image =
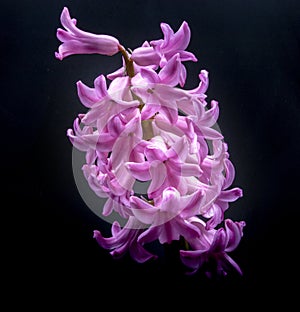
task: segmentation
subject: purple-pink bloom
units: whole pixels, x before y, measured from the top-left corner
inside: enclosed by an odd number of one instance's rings
[[[153,40],[149,42],[151,43],[146,42],[142,47],[134,49],[132,53],[132,57],[133,61],[140,65],[144,66],[149,65],[158,65],[163,68],[167,63],[174,55],[179,54],[180,62],[187,61],[192,61],[196,63],[197,59],[193,53],[185,51],[189,44],[191,35],[190,30],[188,24],[185,20],[175,34],[173,30],[167,23],[161,23],[161,29],[164,35],[164,39]]]
[[[216,273],[226,275],[228,270],[232,267],[240,274],[243,274],[239,266],[228,254],[234,250],[238,246],[243,235],[243,229],[245,225],[245,221],[235,222],[229,219],[225,219],[225,228],[206,230],[205,223],[199,219],[193,218],[189,221],[200,230],[201,234],[198,238],[196,237],[189,241],[188,241],[191,247],[191,250],[181,250],[180,255],[183,263],[192,270],[190,273],[195,273],[201,267],[207,264],[214,263]],[[212,273],[208,271],[205,273],[209,274]]]
[[[95,79],[94,82],[94,88],[89,87],[80,81],[77,82],[77,89],[78,95],[80,100],[83,105],[89,108],[107,96],[108,96],[107,86],[106,85],[106,81],[104,75],[101,75]]]
[[[182,79],[182,66],[179,56],[179,54],[175,54],[166,65],[161,69],[159,73],[158,73],[153,69],[148,68],[146,69],[142,69],[140,70],[142,77],[153,83],[158,83],[168,85],[173,87],[179,84],[182,86],[184,85],[185,77]]]
[[[94,238],[101,247],[108,250],[115,259],[128,253],[138,263],[155,260],[158,256],[147,250],[147,244],[156,241],[164,245],[181,240],[185,241],[185,248],[177,251],[183,264],[192,274],[202,269],[209,274],[214,273],[208,268],[214,267],[214,271],[221,274],[227,274],[232,267],[242,275],[240,267],[229,255],[240,243],[245,225],[245,221],[233,221],[225,216],[231,204],[244,195],[242,189],[234,185],[235,169],[228,151],[228,145],[217,124],[221,104],[215,99],[208,101],[207,91],[209,86],[208,70],[202,69],[198,75],[199,83],[195,88],[188,90],[184,88],[187,72],[183,62],[188,61],[198,62],[196,56],[187,50],[192,35],[186,20],[175,33],[167,23],[161,23],[162,39],[146,41],[132,51],[124,48],[115,37],[107,35],[97,35],[80,30],[66,7],[61,12],[61,23],[64,29],[58,28],[57,37],[62,43],[55,55],[60,60],[72,54],[101,54],[110,56],[120,52],[122,67],[107,75],[100,74],[94,80],[92,86],[88,86],[80,80],[76,82],[78,96],[85,110],[74,119],[73,127],[67,130],[67,135],[73,147],[85,154],[85,162],[82,166],[82,173],[92,191],[99,197],[105,199],[105,203],[99,207],[100,216],[113,218],[117,215],[125,221],[123,228],[115,218],[111,223],[111,237],[104,237],[99,230],[94,230]],[[137,188],[141,183],[144,187],[142,191]]]
[[[138,238],[138,242],[142,243],[146,243],[157,240],[162,244],[166,243],[170,243],[174,240],[179,240],[180,236],[187,237],[198,237],[199,235],[198,229],[190,223],[185,222],[186,219],[198,212],[203,198],[203,193],[201,189],[189,195],[183,196],[173,187],[167,187],[163,192],[162,196],[152,205],[146,201],[133,195],[130,200],[134,216],[141,222],[150,226],[150,227],[143,232]]]
[[[192,61],[196,62],[198,60],[193,53],[186,51],[190,41],[191,36],[191,32],[188,24],[185,20],[181,25],[177,32],[175,34],[170,26],[166,23],[161,23],[161,28],[164,35],[164,40],[154,40],[149,43],[159,52],[159,53],[163,55],[160,66],[162,66],[171,58],[179,52],[181,61]]]
[[[119,41],[115,38],[111,36],[107,35],[98,35],[83,31],[76,26],[77,20],[71,18],[69,12],[68,8],[65,7],[61,14],[60,20],[62,25],[65,29],[57,28],[57,37],[62,43],[59,47],[58,52],[55,53],[56,58],[61,60],[70,55],[77,54],[93,54],[95,53],[105,55],[113,55],[117,53],[120,48]]]
[[[116,220],[112,225],[112,237],[107,238],[102,236],[101,232],[97,230],[94,231],[94,237],[100,246],[106,249],[111,250],[111,255],[116,258],[120,258],[127,252],[129,252],[132,258],[138,262],[142,263],[151,259],[157,258],[157,256],[152,254],[145,249],[137,240],[138,237],[141,232],[141,230],[137,228],[138,222],[132,217],[130,217],[126,225],[122,229]]]
[[[175,86],[178,84],[182,87],[184,86],[186,79],[186,69],[182,62],[187,61],[192,61],[196,63],[197,59],[193,53],[186,51],[191,37],[189,25],[185,20],[175,34],[172,28],[166,23],[161,23],[161,28],[164,35],[164,39],[153,40],[149,42],[147,41],[140,47],[133,50],[131,58],[136,64],[143,66],[154,65],[154,71],[158,66],[162,69],[156,78],[154,73],[147,73],[152,75],[155,82],[159,82]]]
[[[189,176],[200,176],[201,172],[199,164],[193,163],[186,160],[188,154],[186,149],[187,139],[183,136],[172,146],[174,147],[168,149],[165,143],[161,137],[155,137],[147,142],[150,142],[145,146],[144,154],[147,161],[137,163],[129,162],[126,165],[133,176],[137,179],[143,181],[151,180],[148,190],[148,197],[151,199],[157,197],[162,194],[167,187],[173,187],[178,188],[182,178]]]
[[[223,180],[222,189],[220,193],[210,208],[203,216],[209,219],[207,222],[206,227],[208,229],[214,228],[220,224],[224,219],[225,212],[229,207],[229,202],[235,202],[238,198],[243,196],[243,192],[241,188],[236,187],[234,188],[228,189],[233,182],[235,175],[235,171],[234,167],[232,163],[229,159],[229,154],[226,149],[225,153],[226,157],[224,160],[224,164],[225,176]]]

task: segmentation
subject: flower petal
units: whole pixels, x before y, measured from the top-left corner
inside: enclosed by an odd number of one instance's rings
[[[154,220],[156,213],[157,215],[158,208],[146,202],[146,201],[135,196],[131,196],[130,201],[131,206],[132,208],[131,210],[134,216],[141,222],[145,224],[152,224]]]
[[[148,189],[148,194],[149,198],[152,198],[163,191],[163,187],[165,183],[167,176],[167,171],[166,167],[162,162],[158,161],[153,161],[151,164],[150,171],[151,177],[152,179]]]
[[[227,235],[227,241],[226,252],[230,252],[234,250],[238,245],[240,242],[241,238],[243,235],[243,229],[246,224],[244,221],[238,222],[233,222],[232,220],[228,219],[226,219],[225,222],[225,228]]]
[[[126,168],[128,169],[133,176],[135,178],[141,181],[147,181],[151,179],[150,170],[150,163],[146,161],[142,163],[128,162],[125,163]]]
[[[132,53],[131,58],[135,63],[141,66],[156,65],[158,65],[160,61],[160,56],[157,52],[153,47],[147,46],[149,47],[141,47],[134,49]]]

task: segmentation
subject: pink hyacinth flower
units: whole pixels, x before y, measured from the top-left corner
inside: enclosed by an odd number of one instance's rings
[[[142,244],[137,241],[138,237],[141,232],[141,229],[136,229],[137,225],[133,224],[137,221],[132,217],[128,219],[128,222],[124,228],[121,228],[118,222],[114,222],[111,229],[112,231],[112,237],[107,238],[102,236],[101,232],[96,230],[94,232],[94,237],[100,246],[106,249],[111,250],[111,255],[116,258],[122,257],[125,253],[129,252],[132,258],[138,262],[142,263],[151,259],[157,258],[157,256],[152,254],[145,249]]]
[[[174,187],[169,187],[164,190],[162,195],[154,206],[135,196],[130,197],[134,215],[140,222],[150,225],[149,229],[145,230],[139,237],[137,241],[144,244],[158,239],[161,244],[170,243],[174,240],[179,240],[180,236],[187,237],[198,237],[199,234],[197,228],[192,225],[185,222],[185,219],[197,213],[203,197],[203,193],[201,189],[190,195],[184,196],[180,196],[180,193]]]
[[[119,50],[119,41],[115,38],[111,36],[107,35],[96,35],[79,29],[76,25],[76,19],[73,19],[70,17],[69,10],[65,7],[62,12],[60,18],[62,25],[66,30],[59,28],[57,31],[57,38],[63,43],[59,46],[59,50],[55,54],[56,58],[61,60],[66,57],[70,55],[77,54],[93,54],[95,53],[105,55],[112,55],[116,54]]]
[[[179,54],[180,61],[192,61],[196,63],[197,59],[193,53],[185,51],[190,41],[191,36],[190,29],[187,22],[185,20],[175,34],[172,28],[166,23],[161,23],[161,28],[164,35],[164,39],[153,40],[149,42],[151,43],[146,42],[142,47],[134,49],[132,53],[132,57],[133,61],[142,66],[151,65],[160,65],[161,67],[165,66],[168,61],[176,54]]]
[[[229,219],[225,219],[225,228],[206,230],[205,223],[199,219],[193,218],[189,221],[194,225],[197,226],[201,233],[197,239],[197,237],[188,243],[192,246],[192,250],[181,250],[180,255],[183,262],[186,266],[192,269],[191,274],[195,273],[198,269],[206,264],[214,263],[216,273],[219,274],[226,275],[228,270],[232,267],[240,274],[243,274],[239,266],[228,254],[234,250],[238,246],[243,235],[243,228],[245,225],[245,221],[235,222]],[[212,272],[208,271],[205,273],[209,274]]]
[[[64,29],[57,29],[57,37],[62,43],[55,55],[60,60],[72,54],[89,54],[96,53],[110,56],[120,52],[122,60],[122,67],[106,76],[102,74],[95,78],[91,87],[79,80],[76,85],[79,99],[87,111],[78,114],[73,123],[73,128],[67,129],[67,135],[74,148],[85,154],[85,162],[82,166],[82,173],[92,191],[104,200],[96,213],[101,217],[115,218],[111,221],[111,237],[104,237],[100,230],[94,230],[94,238],[102,248],[107,249],[115,259],[128,254],[139,263],[156,259],[158,255],[147,250],[147,244],[157,242],[163,245],[181,240],[185,241],[185,249],[177,251],[183,265],[193,273],[202,269],[208,274],[212,274],[211,266],[215,272],[226,275],[232,267],[242,275],[240,267],[229,255],[239,244],[243,235],[244,221],[234,221],[225,217],[231,203],[244,195],[242,189],[233,185],[235,174],[235,168],[229,157],[228,146],[217,124],[219,116],[219,102],[215,100],[208,101],[206,93],[209,85],[208,72],[204,69],[200,71],[198,86],[190,90],[183,89],[187,74],[183,61],[198,61],[193,53],[186,51],[190,41],[191,35],[188,23],[184,21],[175,33],[167,23],[160,23],[164,38],[145,42],[141,46],[127,51],[115,37],[107,35],[96,35],[80,30],[76,25],[76,20],[71,18],[68,9],[64,8],[61,14],[61,23]],[[115,217],[119,217],[124,221],[123,226]]]

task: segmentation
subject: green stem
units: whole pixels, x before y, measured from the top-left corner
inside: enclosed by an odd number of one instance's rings
[[[153,119],[149,119],[147,120],[142,120],[143,139],[145,140],[149,140],[154,137],[154,134],[152,124]]]

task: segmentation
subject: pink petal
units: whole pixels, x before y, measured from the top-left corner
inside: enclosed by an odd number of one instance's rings
[[[199,209],[200,211],[201,204],[204,198],[204,194],[203,190],[199,189],[199,190],[190,195],[181,196],[181,197],[179,201],[180,205],[182,208],[181,214],[182,218],[186,219],[199,214]]]
[[[139,163],[131,162],[126,162],[125,166],[130,172],[133,176],[135,178],[141,181],[147,181],[151,179],[150,170],[150,163],[148,162]]]
[[[148,196],[151,198],[157,193],[161,192],[163,190],[163,186],[165,182],[167,177],[167,173],[166,166],[162,163],[159,161],[153,161],[151,164],[150,171],[151,177],[152,179],[148,189]]]
[[[186,136],[183,136],[177,140],[173,146],[169,149],[167,153],[166,152],[167,157],[172,158],[178,159],[183,162],[185,162],[188,154],[188,148],[187,150],[188,142]]]
[[[101,99],[106,96],[108,95],[107,88],[106,80],[104,75],[99,75],[94,81],[95,91],[98,98]]]
[[[129,250],[131,257],[139,263],[143,263],[152,259],[157,259],[157,256],[153,254],[152,254],[144,248],[141,244],[134,241],[131,246],[130,250]]]
[[[174,33],[171,27],[166,23],[161,23],[160,26],[162,31],[164,35],[164,40],[163,40],[161,45],[160,46],[161,48],[165,48],[170,41],[171,39],[174,35]],[[152,42],[149,43],[152,44]]]
[[[104,207],[103,208],[103,216],[107,216],[111,214],[113,210],[113,200],[110,198],[108,198],[105,203]]]
[[[225,228],[227,235],[227,241],[226,252],[230,252],[234,250],[238,245],[240,242],[241,238],[243,235],[243,227],[245,226],[245,222],[233,222],[232,220],[228,219],[226,219],[225,222]]]
[[[233,202],[237,200],[238,198],[243,196],[243,192],[242,189],[238,188],[233,188],[233,189],[222,191],[220,197],[218,198],[220,201],[227,202]]]
[[[219,109],[218,102],[213,100],[212,102],[211,100],[211,108],[205,112],[204,116],[203,117],[200,122],[202,123],[200,124],[204,124],[209,127],[213,126],[216,122],[218,118],[219,114]]]
[[[224,252],[226,247],[227,240],[227,236],[225,231],[223,228],[219,228],[216,232],[214,236],[214,238],[210,248],[210,251],[214,253]]]
[[[138,236],[137,242],[141,244],[145,244],[151,242],[152,242],[158,239],[160,234],[162,230],[162,227],[160,226],[152,226],[150,227]]]
[[[201,70],[199,76],[200,82],[198,87],[189,91],[189,93],[198,95],[203,94],[207,91],[209,84],[209,80],[208,71],[204,70]]]
[[[160,79],[158,75],[154,70],[149,68],[145,69],[146,68],[141,68],[140,73],[143,78],[144,79],[149,82],[152,83],[159,83],[160,81]]]
[[[190,41],[190,29],[187,23],[187,22],[184,21],[181,25],[177,32],[175,34],[169,25],[165,23],[161,23],[161,28],[164,35],[164,42],[161,46],[161,47],[165,52],[166,53],[170,51],[174,51],[185,50],[187,47]]]
[[[235,177],[235,169],[232,163],[229,159],[225,159],[224,163],[225,165],[225,180],[223,185],[223,189],[225,189],[229,187],[232,184]]]
[[[167,63],[161,70],[158,75],[162,84],[170,85],[171,86],[175,86],[179,83],[181,71],[181,63],[179,58],[179,54],[175,54]]]
[[[156,64],[158,65],[160,60],[160,57],[156,50],[152,47],[140,47],[135,49],[134,49],[132,53],[131,58],[135,63],[141,66],[144,66]]]
[[[173,241],[179,240],[180,236],[180,234],[174,226],[172,221],[168,222],[165,223],[165,224],[161,226],[161,232],[158,238],[159,242],[162,244],[169,244]]]
[[[183,207],[180,206],[180,195],[178,191],[173,187],[168,187],[163,191],[162,196],[162,200],[160,204],[160,211],[165,212],[167,212],[170,218],[173,218],[178,215]]]
[[[172,41],[172,49],[177,50],[185,50],[188,46],[190,41],[191,35],[190,29],[187,22],[185,20],[181,25],[177,32],[175,33],[173,38],[171,39]]]
[[[150,204],[144,200],[139,198],[135,196],[131,196],[130,201],[131,206],[131,210],[135,217],[141,222],[145,224],[152,224],[157,213],[159,209],[156,207]]]
[[[179,85],[182,87],[184,87],[187,75],[187,72],[185,67],[181,62],[179,65],[180,69],[179,70]]]
[[[181,62],[188,61],[190,61],[197,62],[198,60],[193,53],[186,51],[181,50],[183,51],[179,51],[180,57]]]
[[[180,168],[180,172],[181,176],[186,176],[184,177],[192,176],[199,177],[202,173],[202,171],[199,165],[198,164],[184,163],[183,163]]]
[[[99,100],[99,98],[96,93],[94,88],[91,88],[87,86],[80,81],[76,82],[78,95],[82,104],[87,107],[89,108]]]

